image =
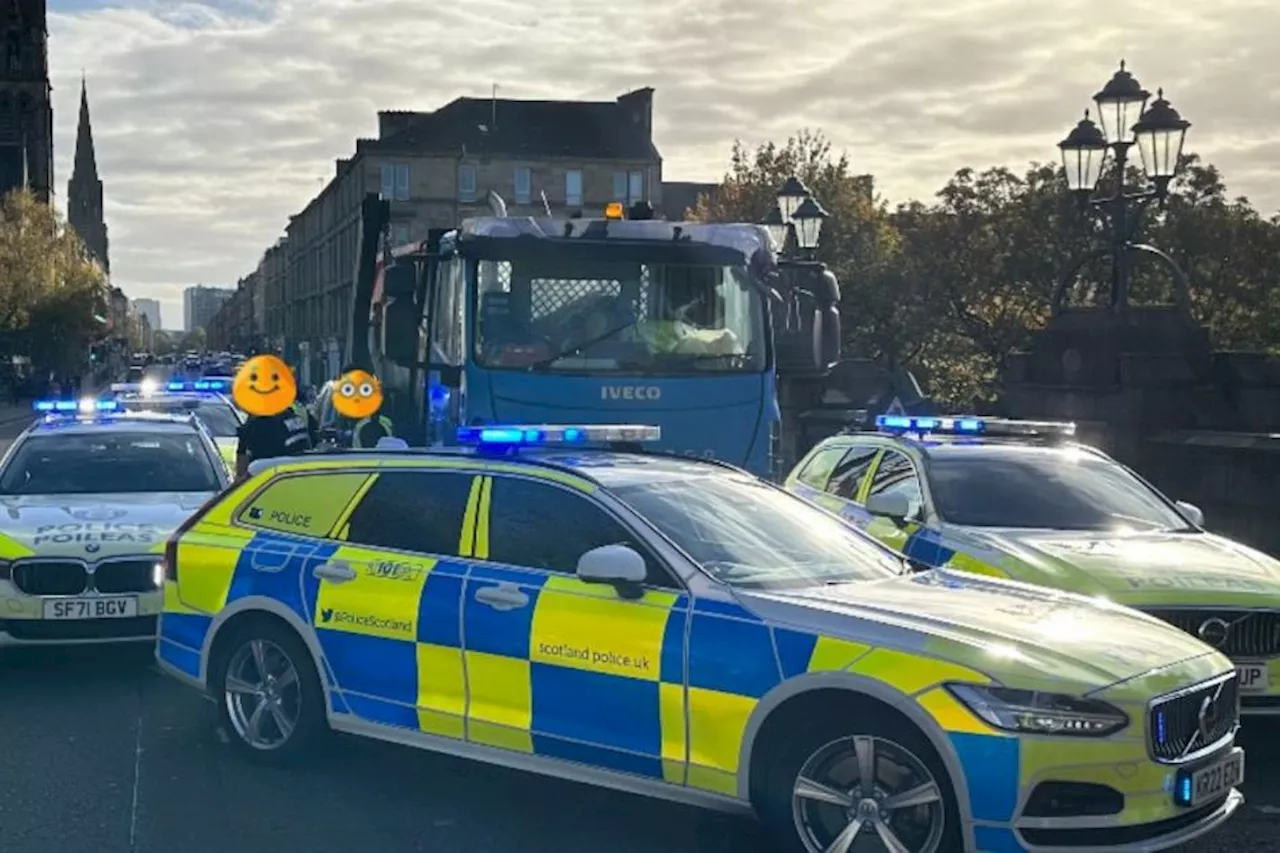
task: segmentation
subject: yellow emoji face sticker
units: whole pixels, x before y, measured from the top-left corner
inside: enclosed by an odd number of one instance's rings
[[[282,360],[273,355],[260,355],[247,360],[236,374],[232,388],[233,401],[243,411],[250,415],[268,417],[279,414],[292,406],[296,398],[297,388],[292,372]]]
[[[341,416],[355,420],[361,420],[377,413],[382,406],[383,396],[380,383],[376,377],[363,370],[356,369],[348,372],[339,378],[335,384],[332,399],[333,406]]]

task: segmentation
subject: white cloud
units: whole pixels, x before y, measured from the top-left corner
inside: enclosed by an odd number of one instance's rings
[[[197,282],[230,284],[254,266],[260,254],[331,174],[334,159],[350,155],[356,137],[375,135],[377,109],[433,109],[460,95],[485,95],[494,81],[506,97],[604,99],[645,84],[656,88],[657,137],[668,179],[715,180],[722,172],[734,137],[750,142],[783,138],[803,126],[819,127],[895,200],[931,196],[956,168],[1046,160],[1122,55],[1148,88],[1160,86],[1193,126],[1190,147],[1222,168],[1232,191],[1249,195],[1264,212],[1280,209],[1273,167],[1280,154],[1280,68],[1272,57],[1280,35],[1280,11],[1273,0],[1221,0],[1208,4],[1102,0],[806,0],[634,0],[610,5],[584,0],[472,0],[447,6],[414,0],[138,0],[130,5],[88,9],[78,0],[61,14],[56,0],[50,15],[59,192],[70,174],[80,69],[87,69],[101,177],[105,180],[114,277],[131,295],[163,299],[166,326],[181,321],[181,287]]]

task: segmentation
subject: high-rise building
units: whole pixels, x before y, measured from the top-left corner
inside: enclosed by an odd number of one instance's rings
[[[23,187],[31,189],[42,202],[49,203],[53,185],[53,117],[48,67],[46,0],[8,0],[0,4],[0,31],[5,33],[3,62],[0,66],[0,194]]]
[[[188,287],[184,292],[184,327],[187,332],[206,327],[224,303],[234,295],[235,289],[210,287],[203,285]]]
[[[133,305],[135,313],[146,317],[149,325],[154,330],[158,330],[162,329],[161,314],[161,306],[158,300],[146,298],[133,299]]]
[[[68,184],[67,209],[68,223],[84,243],[89,255],[109,274],[110,271],[107,227],[104,220],[103,193],[103,184],[98,175],[87,94],[87,85],[83,78],[73,173]]]

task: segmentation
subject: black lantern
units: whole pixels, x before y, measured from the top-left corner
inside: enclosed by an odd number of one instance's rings
[[[1069,189],[1075,193],[1087,194],[1093,192],[1098,182],[1107,158],[1108,146],[1103,132],[1090,118],[1088,109],[1083,118],[1059,145]]]
[[[1105,86],[1094,97],[1098,109],[1102,132],[1109,142],[1125,144],[1133,141],[1132,126],[1141,114],[1150,95],[1126,69],[1126,64],[1122,59],[1119,69]]]
[[[760,223],[766,228],[774,244],[775,251],[780,252],[784,251],[786,247],[786,240],[788,233],[788,223],[784,218],[780,206],[776,203]]]
[[[1158,93],[1157,99],[1142,115],[1132,128],[1146,173],[1157,184],[1166,186],[1178,169],[1187,130],[1191,125],[1170,104],[1164,97],[1162,88]]]
[[[794,212],[792,218],[796,233],[799,249],[806,251],[811,251],[817,248],[823,222],[828,214],[812,196],[807,196]]]
[[[784,184],[778,193],[777,201],[784,223],[790,223],[794,217],[797,210],[810,194],[808,189],[797,177],[791,176]]]

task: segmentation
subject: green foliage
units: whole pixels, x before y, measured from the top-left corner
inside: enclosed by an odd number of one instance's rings
[[[835,155],[823,134],[804,130],[781,146],[769,142],[752,151],[735,142],[728,172],[713,198],[701,198],[689,217],[706,221],[759,221],[773,205],[777,190],[791,174],[798,174],[831,215],[824,225],[819,254],[840,280],[846,356],[874,358],[913,369],[937,399],[958,409],[976,406],[997,396],[1000,372],[1010,354],[1026,346],[1032,334],[1048,321],[1052,294],[1061,271],[1102,243],[1101,225],[1081,214],[1058,166],[1033,163],[1023,175],[1004,168],[958,170],[930,203],[912,202],[892,210],[877,196],[873,176],[855,174],[846,155]],[[1218,171],[1190,156],[1163,209],[1148,210],[1135,238],[1168,251],[1190,276],[1193,313],[1208,327],[1217,347],[1277,351],[1280,341],[1280,221],[1262,219],[1245,199],[1229,199]],[[1135,254],[1132,297],[1135,304],[1171,302],[1175,287],[1167,268]],[[1086,263],[1069,292],[1071,304],[1099,304],[1108,298],[1110,262]]]
[[[107,285],[104,273],[88,258],[82,243],[54,209],[41,203],[26,190],[9,193],[0,203],[0,355],[29,355],[36,370],[75,373],[84,369],[90,344],[103,328],[97,317],[107,317]]]

